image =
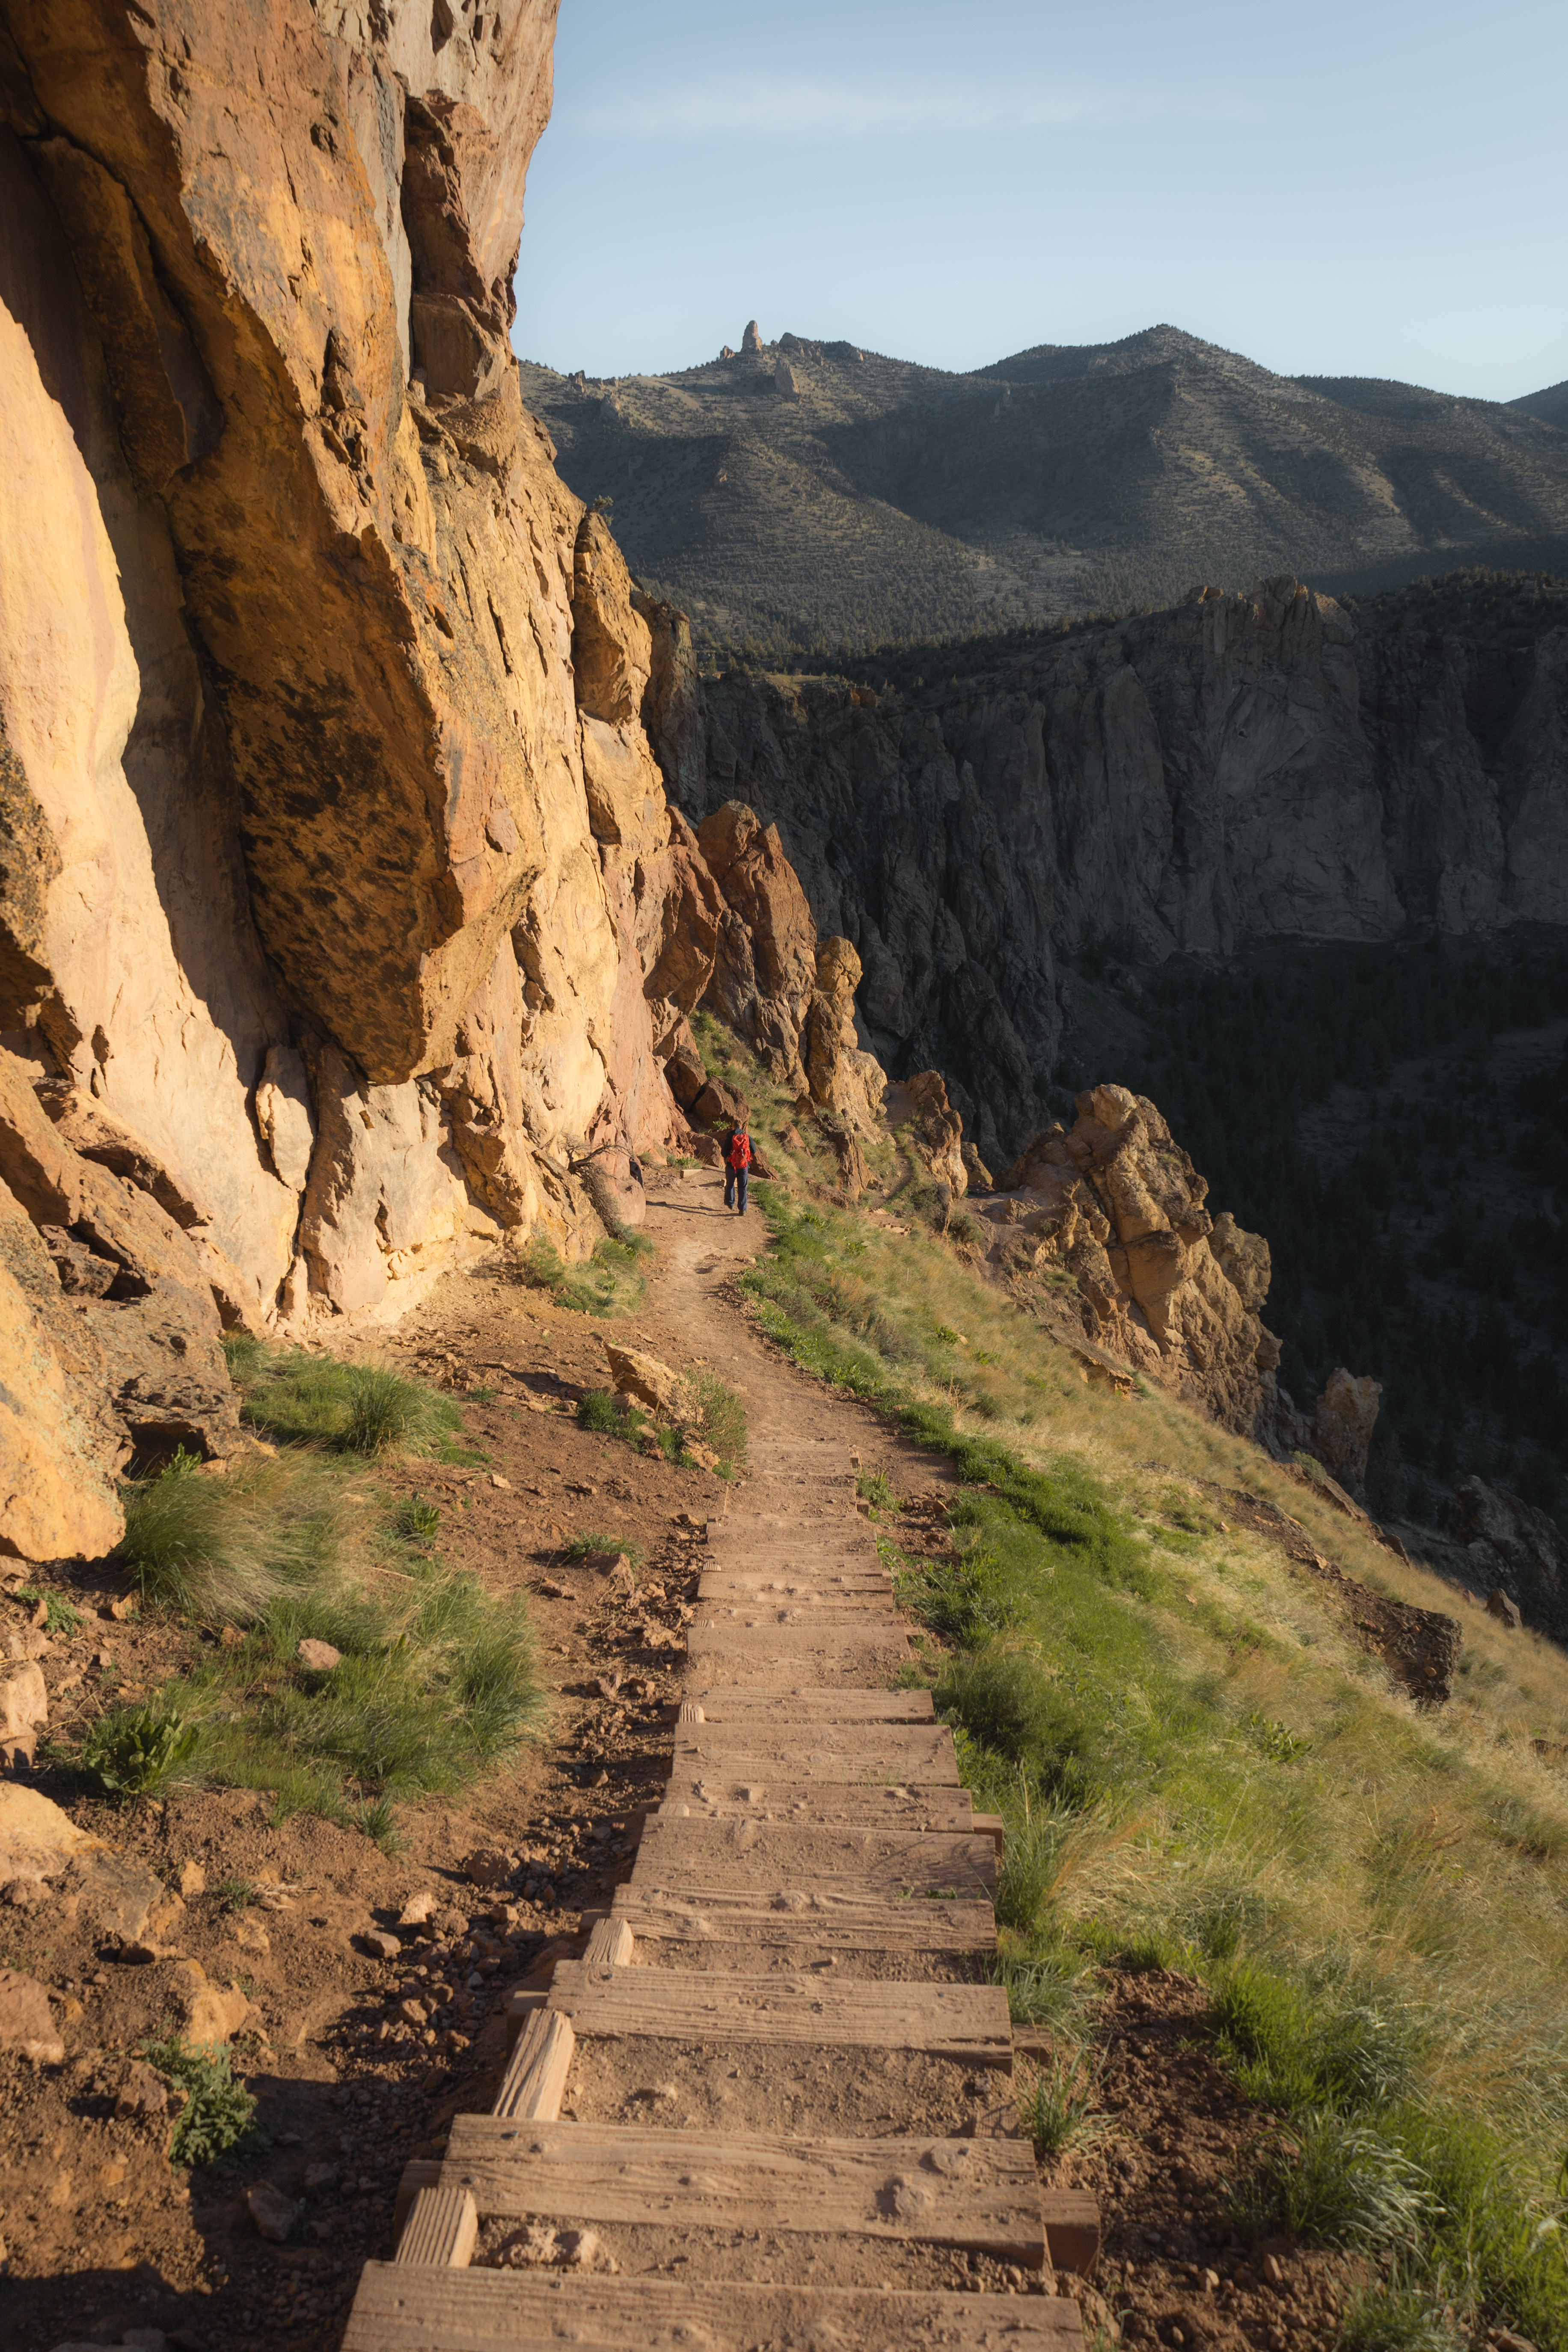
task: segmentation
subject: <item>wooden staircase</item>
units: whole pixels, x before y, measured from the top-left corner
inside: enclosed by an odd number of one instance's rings
[[[443,2160],[409,2165],[400,2191],[396,2258],[364,2267],[343,2352],[473,2352],[570,2344],[591,2352],[1078,2352],[1078,2305],[1051,2292],[991,2293],[495,2267],[473,2262],[484,2222],[650,2226],[723,2242],[846,2239],[985,2255],[1051,2287],[1051,2271],[1087,2271],[1099,2250],[1094,2200],[1077,2192],[1043,2193],[1010,2097],[1014,2047],[1004,1990],[957,1974],[993,1950],[1001,1822],[973,1812],[947,1727],[935,1723],[929,1692],[888,1688],[910,1652],[841,1447],[758,1444],[742,1506],[711,1527],[667,1790],[645,1821],[633,1874],[589,1934],[582,1958],[559,1961],[547,1990],[510,1997],[516,2041],[492,2112],[458,2117]],[[580,2044],[630,2042],[689,2050],[776,2045],[834,2054],[847,2076],[908,2053],[971,2070],[996,2087],[963,2136],[838,2137],[563,2118]]]

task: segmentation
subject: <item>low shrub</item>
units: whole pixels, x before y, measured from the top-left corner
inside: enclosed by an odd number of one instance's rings
[[[1097,2110],[1099,2079],[1092,2063],[1083,2052],[1051,2059],[1025,2075],[1016,2098],[1020,2123],[1039,2158],[1057,2157],[1073,2146],[1083,2147],[1105,2136],[1110,2125]]]
[[[169,2153],[173,2164],[192,2168],[216,2163],[252,2137],[257,2100],[245,2085],[234,2079],[228,2050],[191,2045],[173,2038],[142,2043],[143,2057],[185,2097],[174,2126]]]
[[[565,1547],[566,1557],[574,1560],[596,1557],[617,1557],[625,1554],[634,1572],[640,1568],[644,1556],[643,1549],[629,1539],[609,1533],[588,1531],[577,1534]]]
[[[635,1311],[647,1287],[640,1264],[656,1247],[647,1234],[618,1227],[597,1244],[587,1261],[568,1266],[547,1238],[536,1234],[515,1262],[516,1277],[529,1286],[548,1289],[559,1304],[572,1310],[602,1318]]]
[[[80,1769],[100,1790],[110,1796],[144,1797],[156,1795],[190,1765],[201,1742],[199,1729],[175,1710],[146,1706],[123,1707],[100,1718],[90,1728],[81,1750]]]

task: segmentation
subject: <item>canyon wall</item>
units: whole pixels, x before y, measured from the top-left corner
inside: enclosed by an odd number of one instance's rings
[[[575,1257],[605,1232],[580,1171],[596,1154],[595,1197],[640,1218],[627,1159],[686,1137],[662,1069],[721,953],[748,952],[746,923],[666,794],[640,722],[654,643],[609,530],[557,478],[550,439],[522,407],[509,340],[525,169],[550,108],[552,0],[0,0],[0,1549],[37,1559],[105,1549],[120,1525],[114,1472],[180,1444],[221,1455],[236,1431],[220,1343],[226,1327],[295,1331],[393,1318],[447,1266],[541,1231]],[[794,877],[810,996],[815,933]]]
[[[896,1076],[937,1065],[982,1151],[1008,1158],[1044,1122],[1037,1090],[1052,1074],[1063,1034],[1063,970],[1095,953],[1144,967],[1179,952],[1220,957],[1259,937],[1389,941],[1420,930],[1484,931],[1519,920],[1568,924],[1568,629],[1547,629],[1528,653],[1507,655],[1427,630],[1361,628],[1331,600],[1282,577],[1237,597],[1201,589],[1176,609],[1074,632],[977,679],[927,679],[921,689],[883,697],[843,680],[694,677],[677,626],[655,634],[665,671],[648,717],[666,778],[692,818],[735,793],[777,823],[821,928],[852,940],[865,967],[858,1001],[865,1038]]]

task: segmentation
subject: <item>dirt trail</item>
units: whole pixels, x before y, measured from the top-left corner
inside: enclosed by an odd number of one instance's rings
[[[686,1625],[683,1693],[661,1790],[648,1790],[636,1855],[574,1957],[561,1950],[505,2002],[512,2053],[488,2107],[455,2116],[446,2151],[405,2173],[395,2257],[365,2266],[344,2342],[348,2352],[556,2338],[617,2347],[888,2346],[1066,2346],[1080,2340],[1077,2305],[1055,2294],[1055,2270],[1091,2261],[1099,2231],[1091,2198],[1066,2191],[1046,2202],[1009,2095],[1013,2045],[1005,1993],[951,1963],[994,1950],[997,1829],[961,1790],[951,1735],[934,1723],[929,1692],[898,1688],[910,1646],[855,1489],[862,1421],[776,1362],[721,1297],[756,1228],[716,1220],[706,1187],[665,1177],[649,1207],[661,1267],[642,1326],[679,1359],[710,1358],[746,1398],[752,1438],[749,1474],[703,1523]]]

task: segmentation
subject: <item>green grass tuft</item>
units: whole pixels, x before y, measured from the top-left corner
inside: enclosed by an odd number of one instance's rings
[[[182,1453],[152,1478],[129,1482],[123,1489],[126,1528],[113,1557],[129,1573],[144,1600],[207,1623],[247,1622],[284,1589],[329,1574],[336,1559],[340,1532],[340,1491],[318,1462],[301,1454],[240,1465],[220,1477],[205,1475],[195,1456]]]
[[[154,1797],[176,1779],[192,1777],[188,1769],[200,1744],[200,1730],[173,1706],[136,1706],[106,1714],[91,1726],[79,1757],[81,1770],[101,1792],[111,1796]]]
[[[225,1341],[231,1372],[243,1392],[242,1418],[278,1444],[308,1445],[373,1458],[390,1454],[425,1454],[439,1450],[461,1426],[460,1409],[449,1398],[380,1362],[350,1363],[295,1348],[271,1347],[241,1334]]]

